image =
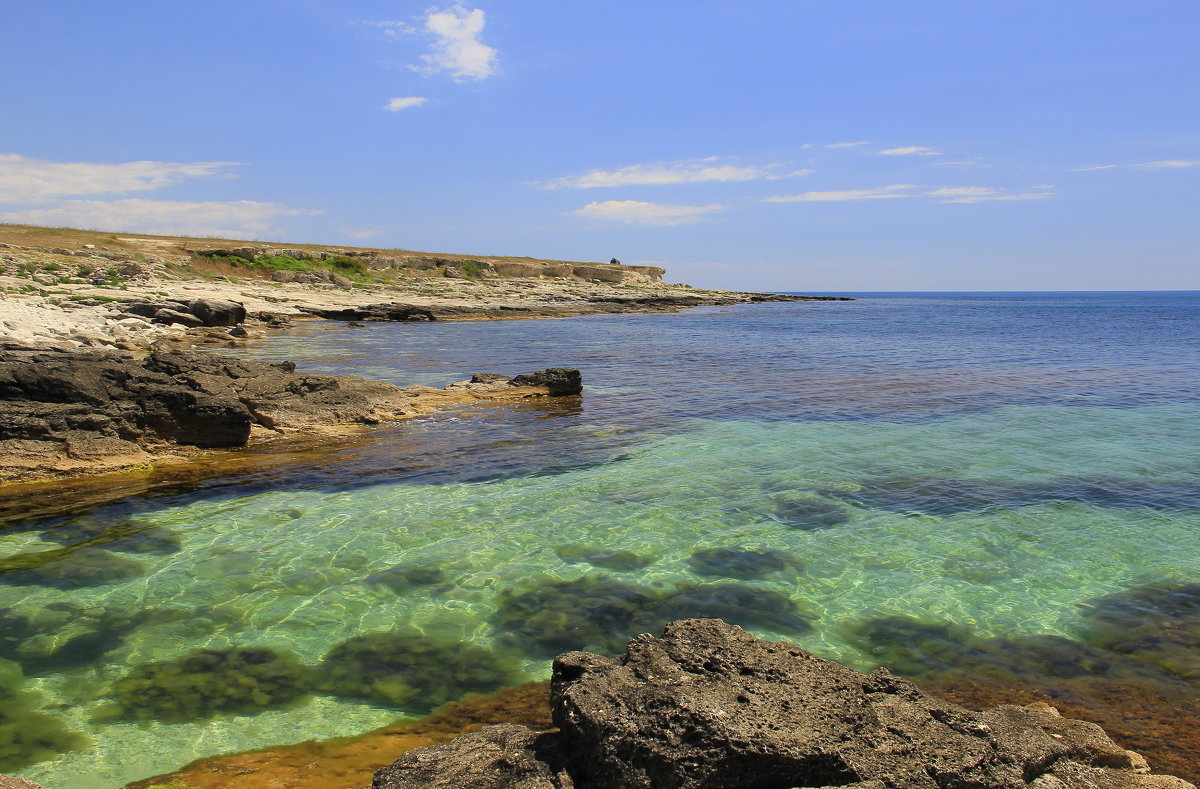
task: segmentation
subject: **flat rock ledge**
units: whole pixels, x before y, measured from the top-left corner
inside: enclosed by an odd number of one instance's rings
[[[291,361],[273,364],[239,360],[199,351],[162,351],[139,357],[117,351],[86,350],[6,350],[0,353],[0,481],[36,479],[116,470],[209,449],[238,448],[253,439],[299,431],[311,433],[379,423],[429,413],[446,406],[478,400],[577,395],[583,386],[577,369],[553,368],[514,378],[485,373],[442,389],[424,386],[401,387],[348,375],[299,374]]]
[[[535,732],[519,725],[490,726],[436,746],[415,749],[376,773],[371,789],[630,789],[789,789],[793,787],[855,787],[863,789],[1196,789],[1183,779],[1153,774],[1140,755],[1120,748],[1095,724],[1064,718],[1050,705],[1001,706],[979,713],[939,700],[882,668],[867,675],[818,657],[791,644],[762,641],[720,620],[683,620],[668,624],[661,637],[637,636],[619,661],[580,651],[560,655],[554,663],[551,706],[558,732]]]

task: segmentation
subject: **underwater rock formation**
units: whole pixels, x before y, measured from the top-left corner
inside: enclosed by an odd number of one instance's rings
[[[414,628],[398,629],[355,636],[337,645],[326,654],[317,670],[317,686],[320,692],[354,698],[360,698],[422,714],[468,693],[483,693],[520,683],[523,678],[516,659],[474,643],[430,636]]]
[[[114,684],[111,705],[97,713],[99,723],[127,719],[179,722],[205,719],[221,713],[255,713],[292,704],[307,695],[310,685],[310,670],[298,663],[294,657],[265,648],[240,647],[220,650],[200,649],[174,660],[146,663],[136,667]]]
[[[1186,789],[1194,785],[1173,777],[1150,775],[1143,758],[1114,744],[1097,725],[1063,718],[1049,705],[1002,706],[979,714],[938,699],[882,668],[866,676],[788,644],[763,641],[718,620],[686,620],[670,623],[661,637],[637,636],[619,661],[580,651],[559,656],[555,661],[551,708],[559,733],[540,734],[514,726],[494,727],[440,745],[416,749],[377,773],[372,789],[404,789],[452,784],[429,783],[430,776],[453,776],[457,787],[543,789],[652,789],[784,789],[788,787],[856,786],[862,789],[966,789],[970,787],[1000,789]]]

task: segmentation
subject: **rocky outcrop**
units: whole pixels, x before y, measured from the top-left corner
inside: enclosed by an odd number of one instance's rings
[[[132,302],[121,305],[121,310],[130,315],[149,318],[155,322],[167,324],[177,323],[189,327],[225,327],[238,325],[246,320],[247,312],[242,303],[214,298],[201,298],[188,301],[170,299],[152,302]]]
[[[1187,789],[1193,785],[1176,777],[1152,775],[1141,757],[1119,747],[1093,723],[1064,719],[1049,705],[1001,706],[979,714],[938,699],[882,668],[866,675],[818,657],[790,644],[763,641],[719,620],[683,620],[669,624],[661,637],[637,636],[619,661],[584,652],[564,653],[554,663],[551,710],[560,732],[540,734],[515,726],[490,727],[444,744],[413,750],[377,774],[372,789],[403,789],[431,786],[603,789],[777,789],[844,786],[876,789]],[[452,783],[429,783],[436,776],[453,777]]]
[[[462,384],[442,390],[425,387],[404,388],[347,375],[335,376],[297,373],[292,363],[269,364],[232,359],[196,351],[165,351],[142,358],[106,351],[5,351],[0,357],[0,480],[102,470],[143,463],[179,447],[227,448],[244,446],[256,430],[265,433],[343,425],[369,425],[423,413],[448,404],[484,397],[577,394],[578,371],[554,369],[515,379],[493,375],[489,389],[476,391]]]

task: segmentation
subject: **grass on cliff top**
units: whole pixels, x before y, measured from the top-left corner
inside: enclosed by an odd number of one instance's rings
[[[428,256],[463,263],[467,261],[551,263],[566,263],[574,265],[609,265],[605,262],[572,261],[519,256],[505,256],[431,252],[394,248],[355,247],[346,245],[298,243],[283,241],[267,241],[143,234],[29,225],[0,224],[0,243],[48,249],[59,247],[71,250],[81,250],[85,244],[92,244],[100,251],[149,252],[156,249],[164,253],[181,254],[189,250],[265,246],[327,253],[349,252],[353,253],[372,252],[385,256]]]

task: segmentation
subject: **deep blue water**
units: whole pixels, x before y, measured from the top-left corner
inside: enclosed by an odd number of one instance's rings
[[[91,734],[93,745],[16,770],[57,787],[116,786],[211,753],[360,731],[462,694],[544,675],[553,653],[575,647],[615,652],[627,637],[678,616],[723,616],[765,637],[786,639],[864,669],[883,662],[921,676],[983,663],[1022,677],[1082,665],[1078,651],[1094,650],[1126,675],[1191,705],[1200,675],[1200,541],[1200,292],[1106,293],[851,294],[858,300],[693,309],[680,313],[481,323],[367,324],[308,323],[237,353],[260,360],[292,359],[300,369],[441,386],[479,372],[522,373],[549,366],[580,367],[586,390],[580,399],[463,410],[392,426],[314,461],[137,497],[0,534],[0,558],[93,542],[65,560],[102,568],[82,587],[49,573],[0,576],[0,657],[16,662],[65,726]],[[174,708],[162,699],[181,673],[214,686],[254,672],[234,660],[245,648],[264,649],[324,676],[299,700],[271,685],[248,708],[193,701]],[[370,641],[395,656],[395,666],[360,666],[353,682],[321,668],[328,653],[353,666]],[[182,658],[200,647],[219,651],[215,667],[180,669]],[[1114,635],[1165,622],[1183,623],[1120,644]],[[103,542],[151,525],[156,541]]]

